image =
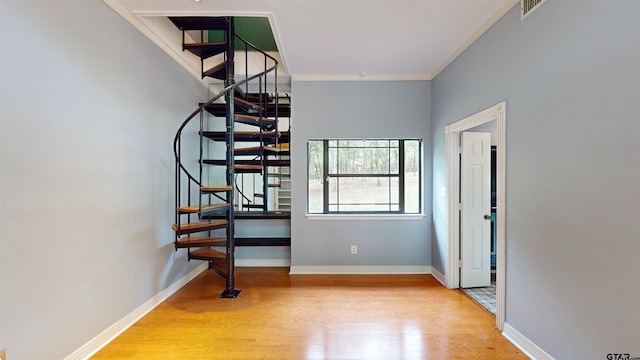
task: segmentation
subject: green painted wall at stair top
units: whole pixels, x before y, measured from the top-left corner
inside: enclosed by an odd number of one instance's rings
[[[277,51],[277,46],[267,17],[235,17],[235,30],[238,35],[244,38],[258,48],[264,51]],[[224,35],[223,31],[217,31],[211,30],[208,35],[210,42],[221,41],[224,39]],[[244,50],[244,43],[240,41],[236,41],[236,50]]]

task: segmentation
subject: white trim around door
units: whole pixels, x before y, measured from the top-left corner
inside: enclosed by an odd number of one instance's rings
[[[496,216],[497,223],[496,270],[496,325],[498,329],[503,330],[505,321],[505,287],[506,263],[505,259],[506,227],[505,197],[506,193],[506,102],[501,102],[489,108],[445,127],[445,136],[447,203],[447,248],[445,283],[448,288],[459,288],[459,230],[460,218],[458,209],[460,201],[459,197],[460,175],[459,159],[460,133],[464,131],[491,121],[497,120],[497,151],[496,158],[497,194],[496,203],[497,207]]]

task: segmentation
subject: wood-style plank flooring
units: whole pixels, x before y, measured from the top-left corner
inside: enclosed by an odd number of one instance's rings
[[[236,288],[243,290],[237,299],[218,299],[217,295],[224,289],[224,279],[209,271],[201,274],[148,314],[95,355],[94,359],[397,359],[528,359],[495,328],[495,319],[459,291],[447,289],[429,275],[288,275],[288,268],[238,268],[236,272]]]

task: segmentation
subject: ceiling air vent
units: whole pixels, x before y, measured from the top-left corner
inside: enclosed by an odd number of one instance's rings
[[[541,6],[545,1],[546,0],[520,0],[521,4],[521,20],[522,20],[535,10]]]

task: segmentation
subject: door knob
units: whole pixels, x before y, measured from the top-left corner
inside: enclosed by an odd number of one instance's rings
[[[489,215],[484,215],[484,219],[487,220],[491,220],[491,216]]]

